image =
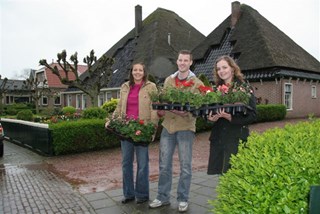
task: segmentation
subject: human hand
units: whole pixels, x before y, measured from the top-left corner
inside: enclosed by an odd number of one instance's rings
[[[163,117],[165,114],[165,110],[158,110],[157,113],[159,117]]]
[[[225,112],[224,108],[220,108],[222,109],[219,109],[217,114],[218,114],[220,118],[224,118],[228,120],[229,121],[231,121],[231,114]]]
[[[184,117],[188,115],[188,113],[189,112],[185,111],[171,110],[169,111],[180,116]]]

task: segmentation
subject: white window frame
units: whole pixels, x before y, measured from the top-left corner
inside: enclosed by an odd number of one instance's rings
[[[105,97],[107,102],[111,100],[112,98],[112,92],[106,92],[106,96]]]
[[[104,97],[104,93],[100,93],[98,96],[98,105],[99,107],[103,105],[104,103],[104,99],[105,101]]]
[[[72,95],[68,94],[67,97],[67,106],[72,106]]]
[[[87,107],[87,98],[86,94],[82,94],[82,109],[86,109]]]
[[[60,94],[56,96],[54,98],[54,105],[61,105],[61,94]],[[56,99],[59,98],[59,102],[57,104]]]
[[[292,110],[293,108],[293,87],[292,83],[285,83],[284,86],[284,105],[285,105],[287,110]]]
[[[81,109],[81,94],[76,94],[76,109]]]
[[[311,88],[311,98],[315,99],[316,97],[317,99],[317,89],[316,85],[312,85]]]
[[[48,105],[48,101],[49,101],[47,96],[42,96],[41,98],[41,102],[42,106],[47,106]],[[46,99],[46,103],[45,101]]]

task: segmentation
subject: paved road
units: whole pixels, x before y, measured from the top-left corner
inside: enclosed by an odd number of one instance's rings
[[[5,140],[4,145],[5,152],[3,158],[0,158],[0,213],[8,214],[39,213],[91,213],[111,214],[126,213],[164,213],[169,214],[174,213],[178,213],[177,208],[176,196],[177,178],[174,178],[172,192],[171,205],[156,209],[148,209],[148,203],[138,205],[134,202],[124,205],[119,203],[122,197],[122,190],[118,189],[87,194],[81,194],[77,191],[71,185],[49,170],[50,169],[46,162],[46,157],[41,156],[27,149],[6,141]],[[197,213],[195,214],[207,213],[211,208],[207,201],[216,197],[215,188],[218,182],[218,177],[214,176],[209,176],[204,172],[195,172],[193,175],[190,196],[190,205],[187,213]],[[150,199],[156,198],[157,183],[150,183]]]

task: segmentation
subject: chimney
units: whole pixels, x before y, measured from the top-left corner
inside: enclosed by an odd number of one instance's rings
[[[234,2],[232,2],[232,7],[231,22],[231,28],[234,28],[236,24],[239,19],[241,14],[240,9],[240,2],[236,1]]]
[[[140,5],[136,5],[135,8],[135,33],[136,37],[139,36],[140,30],[141,32],[142,24],[142,7]]]

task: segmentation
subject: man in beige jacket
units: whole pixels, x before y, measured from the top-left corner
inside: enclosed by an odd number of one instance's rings
[[[157,198],[149,204],[149,208],[155,208],[170,204],[170,194],[172,183],[172,161],[176,145],[178,148],[178,152],[180,164],[180,176],[177,191],[178,208],[179,212],[183,212],[187,211],[188,207],[189,192],[191,183],[192,171],[192,147],[195,136],[196,126],[195,128],[196,118],[189,112],[175,110],[169,111],[162,111],[158,111],[158,115],[165,117],[162,123],[163,127],[160,140],[159,174],[158,191]],[[166,78],[164,84],[164,88],[171,87],[176,87],[184,91],[199,92],[199,86],[203,84],[189,68],[193,64],[191,51],[183,50],[179,52],[177,61],[178,71]]]

